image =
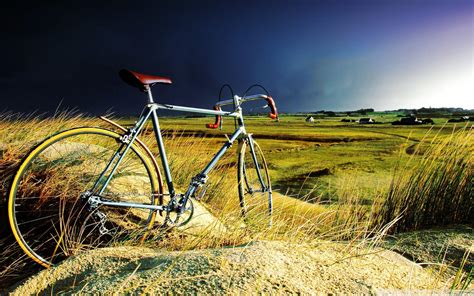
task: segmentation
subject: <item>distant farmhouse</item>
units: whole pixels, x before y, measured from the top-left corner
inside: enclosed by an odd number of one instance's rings
[[[420,119],[416,117],[412,116],[408,117],[402,118],[398,121],[396,121],[392,122],[392,125],[413,125],[430,124],[434,124],[434,121],[430,118],[424,119]]]
[[[371,118],[360,118],[358,121],[359,124],[371,124],[375,123],[375,120]]]
[[[309,123],[313,123],[315,121],[313,117],[314,116],[307,116],[305,120],[305,121]]]
[[[416,117],[407,117],[405,118],[401,118],[400,120],[401,124],[406,125],[415,125],[422,124],[422,121]]]
[[[454,122],[462,122],[473,121],[474,119],[474,117],[467,116],[463,116],[459,118],[452,118],[447,121],[451,123]]]

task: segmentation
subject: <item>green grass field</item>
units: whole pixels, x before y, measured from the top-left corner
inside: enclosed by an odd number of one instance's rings
[[[387,114],[375,114],[368,115],[383,124],[342,123],[340,117],[316,119],[316,123],[307,123],[304,116],[283,116],[276,122],[264,117],[250,116],[245,118],[246,127],[263,149],[270,167],[274,188],[281,193],[307,200],[317,200],[323,202],[337,202],[345,183],[349,183],[358,190],[362,200],[370,204],[376,193],[387,188],[396,167],[414,164],[420,155],[412,155],[418,146],[426,147],[436,136],[436,141],[451,134],[455,130],[463,128],[465,124],[446,124],[447,118],[435,118],[435,125],[406,126],[394,126],[389,123],[397,119],[397,113]],[[167,135],[186,136],[199,138],[202,143],[201,148],[206,153],[205,157],[210,160],[213,152],[218,150],[220,143],[225,141],[225,135],[230,135],[234,128],[233,119],[224,118],[223,130],[206,129],[205,124],[212,121],[212,118],[175,118],[166,117],[160,119],[161,126]],[[122,120],[122,124],[130,125],[133,120]],[[416,159],[407,164],[409,158]],[[171,155],[177,151],[169,151]]]

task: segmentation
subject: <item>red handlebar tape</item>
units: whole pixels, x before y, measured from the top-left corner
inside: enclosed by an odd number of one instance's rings
[[[212,123],[206,124],[206,127],[211,129],[215,129],[219,128],[220,124],[221,124],[222,116],[220,115],[216,115],[215,123]],[[214,106],[214,110],[218,111],[222,111],[221,110],[220,106]]]
[[[272,97],[268,96],[264,99],[266,100],[269,107],[270,107],[271,111],[268,115],[271,119],[278,119],[278,114],[276,106],[274,101]]]

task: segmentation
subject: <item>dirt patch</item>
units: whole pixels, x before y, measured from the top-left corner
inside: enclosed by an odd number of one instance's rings
[[[367,250],[347,252],[347,245],[323,242],[312,246],[275,242],[260,241],[240,247],[180,252],[164,252],[146,248],[122,247],[94,250],[69,259],[56,267],[40,272],[14,291],[14,295],[62,293],[101,293],[105,294],[118,293],[208,294],[237,293],[301,293],[305,294],[324,293],[373,293],[377,289],[429,289],[439,287],[435,279],[417,265],[395,253],[379,249],[372,249],[369,254],[364,254]]]
[[[412,154],[419,155],[424,155],[427,151],[429,149],[430,145],[423,145],[419,143],[416,143],[409,146],[405,149],[405,152],[409,155],[414,155]]]

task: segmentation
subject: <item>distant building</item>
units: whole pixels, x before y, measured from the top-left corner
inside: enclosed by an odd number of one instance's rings
[[[406,125],[415,125],[422,124],[422,121],[415,117],[408,117],[404,118],[401,118],[400,123]]]
[[[459,118],[452,118],[447,121],[449,122],[461,122],[472,121],[474,118],[474,117],[464,116],[463,116]]]
[[[376,123],[374,122],[376,121],[371,118],[360,118],[358,122],[360,124],[371,124]]]
[[[423,121],[415,117],[404,117],[406,118],[402,118],[398,121],[392,122],[392,125],[419,125],[423,124]],[[430,123],[432,122],[428,122],[426,123]]]
[[[309,117],[306,117],[305,121],[311,123],[313,123],[315,121],[313,117],[311,116],[307,116]]]
[[[420,120],[422,121],[422,124],[432,124],[433,126],[434,122],[431,118],[428,118]]]

